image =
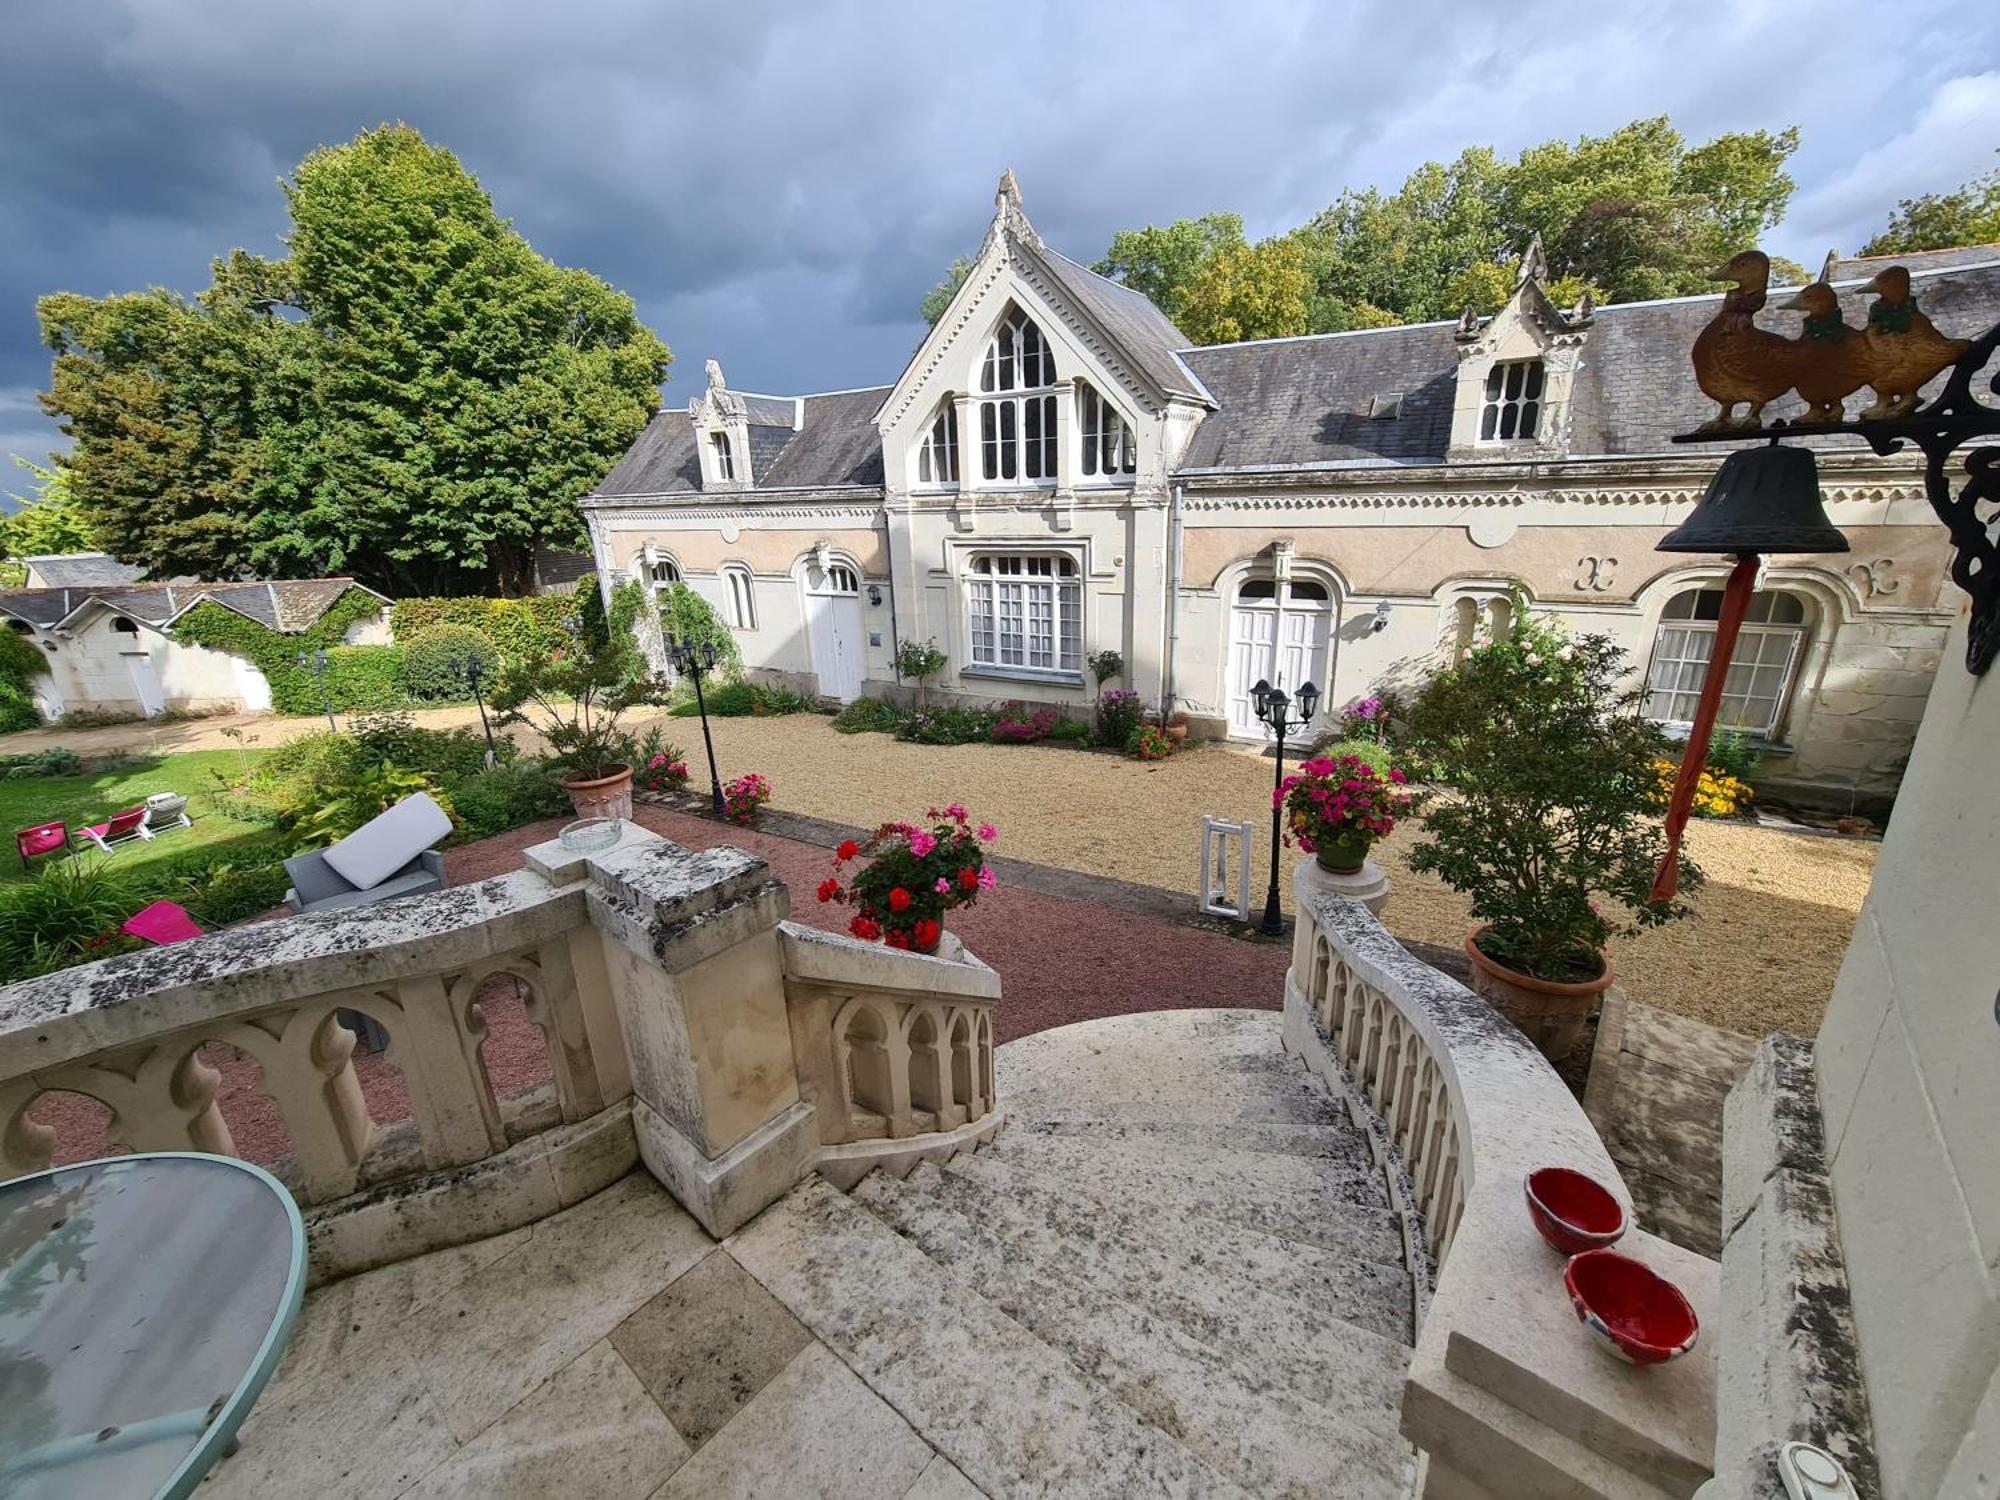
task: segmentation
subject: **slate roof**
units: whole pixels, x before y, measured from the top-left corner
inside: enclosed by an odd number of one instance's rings
[[[270,628],[294,634],[312,627],[347,590],[362,586],[349,577],[320,580],[282,580],[266,582],[192,583],[76,588],[0,590],[0,611],[48,628],[93,602],[152,625],[161,625],[206,598]]]
[[[883,478],[880,438],[872,420],[889,387],[804,396],[804,424],[796,433],[790,429],[791,401],[784,398],[785,427],[752,424],[749,430],[754,490],[806,488],[880,487]],[[660,411],[592,495],[608,498],[697,493],[702,489],[695,438],[686,409]]]
[[[1889,265],[1903,265],[1914,274],[2000,262],[2000,242],[1980,245],[1948,248],[1891,255],[1845,257],[1831,256],[1823,271],[1828,282],[1870,278]]]
[[[1212,395],[1181,354],[1191,343],[1147,296],[1046,248],[1041,257],[1073,303],[1098,324],[1156,386],[1167,393],[1209,402]]]
[[[26,557],[18,560],[33,568],[46,588],[113,586],[137,582],[144,574],[144,569],[118,561],[106,553],[76,553]]]

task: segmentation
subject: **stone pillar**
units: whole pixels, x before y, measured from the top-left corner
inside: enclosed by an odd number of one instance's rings
[[[1057,461],[1057,487],[1054,499],[1054,526],[1057,531],[1071,531],[1075,525],[1073,511],[1076,486],[1080,472],[1080,448],[1077,415],[1078,385],[1074,377],[1058,382],[1056,407]]]
[[[1371,859],[1365,860],[1361,869],[1352,873],[1338,873],[1321,868],[1315,857],[1307,856],[1295,866],[1293,877],[1293,894],[1295,914],[1318,896],[1335,895],[1358,901],[1379,918],[1388,898],[1389,884],[1384,871]]]
[[[760,858],[725,846],[696,854],[665,840],[649,840],[590,859],[588,901],[593,921],[603,935],[606,965],[629,1056],[635,1131],[645,1165],[714,1236],[728,1235],[795,1184],[808,1170],[818,1143],[813,1108],[801,1098],[794,1061],[776,928],[788,913],[788,894]]]
[[[956,416],[958,439],[958,491],[954,509],[956,529],[967,532],[973,529],[981,471],[982,453],[979,434],[977,401],[971,393],[959,393],[952,397]]]

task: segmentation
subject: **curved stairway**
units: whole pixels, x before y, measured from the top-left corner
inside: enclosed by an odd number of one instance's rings
[[[1398,1497],[1410,1493],[1414,1463],[1396,1428],[1414,1311],[1404,1228],[1348,1105],[1281,1048],[1275,1012],[1208,1010],[1150,1013],[1071,1025],[1000,1047],[995,1061],[1006,1129],[978,1154],[919,1166],[900,1181],[875,1171],[844,1198],[824,1182],[794,1193],[732,1242],[738,1257],[987,1495]]]

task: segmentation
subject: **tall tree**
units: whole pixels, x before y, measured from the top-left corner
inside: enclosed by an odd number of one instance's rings
[[[972,260],[962,255],[953,259],[944,278],[926,293],[919,309],[928,326],[934,326],[943,315],[959,288],[969,276],[973,266]]]
[[[112,552],[160,573],[352,574],[393,594],[526,590],[535,545],[580,546],[584,532],[575,502],[627,447],[655,410],[669,350],[639,322],[631,300],[586,272],[559,267],[533,252],[454,156],[405,126],[386,126],[309,156],[285,188],[293,225],[286,259],[270,262],[239,251],[214,265],[214,285],[192,303],[160,291],[98,300],[62,293],[41,301],[44,336],[58,354],[47,405],[78,441],[67,464],[78,500]]]
[[[1271,239],[1255,245],[1226,245],[1208,258],[1186,286],[1176,323],[1191,340],[1204,344],[1293,335],[1308,331],[1310,280],[1301,248],[1289,239]]]
[[[13,462],[31,475],[33,494],[11,493],[19,508],[0,518],[0,587],[19,587],[25,580],[23,558],[96,550],[95,536],[79,512],[69,488],[68,475],[59,469],[45,468],[21,456],[13,455]]]
[[[1217,253],[1246,246],[1241,216],[1233,213],[1212,213],[1198,218],[1177,220],[1167,225],[1117,232],[1105,256],[1092,268],[1141,292],[1177,323],[1187,308],[1191,287]]]
[[[1994,170],[1949,193],[1924,195],[1900,201],[1886,228],[1863,246],[1860,253],[1869,256],[1902,254],[1933,249],[2000,243],[2000,170]]]

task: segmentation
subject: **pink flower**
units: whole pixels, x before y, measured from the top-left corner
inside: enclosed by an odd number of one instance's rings
[[[939,877],[936,881],[933,888],[935,893],[942,894],[948,894],[951,888],[950,881],[944,877]]]
[[[957,822],[962,822],[966,820],[968,813],[964,805],[960,803],[952,803],[943,810],[946,816]]]
[[[990,822],[980,824],[977,830],[977,837],[984,842],[990,842],[997,839],[997,827]]]
[[[928,832],[917,830],[907,835],[911,854],[920,859],[929,856],[936,848],[936,838]]]
[[[991,868],[983,866],[979,871],[977,879],[980,890],[991,891],[997,887],[997,878]]]

